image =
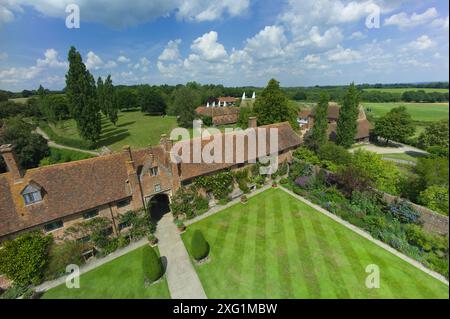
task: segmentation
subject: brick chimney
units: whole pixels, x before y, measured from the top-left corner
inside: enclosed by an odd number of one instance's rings
[[[131,192],[132,198],[132,205],[134,209],[139,209],[145,206],[145,202],[143,196],[142,188],[137,173],[134,161],[133,162],[132,154],[130,146],[127,145],[123,147],[123,151],[125,155],[125,162],[128,180]]]
[[[256,128],[257,126],[257,118],[255,117],[249,117],[248,122],[248,127],[251,128]]]
[[[160,143],[164,148],[165,152],[170,153],[172,148],[173,144],[172,140],[169,139],[166,134],[162,134],[161,136]]]
[[[20,167],[18,162],[17,157],[11,144],[0,145],[0,153],[2,156],[7,166],[8,170],[12,175],[15,183],[18,183],[22,181],[24,174],[23,170]]]

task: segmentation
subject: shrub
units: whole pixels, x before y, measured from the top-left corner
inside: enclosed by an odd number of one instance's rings
[[[321,161],[329,161],[335,164],[340,165],[348,165],[351,161],[351,155],[348,150],[343,147],[330,142],[320,145],[320,147],[317,153],[318,156]]]
[[[301,147],[297,149],[293,152],[294,159],[295,158],[301,161],[315,165],[316,165],[320,163],[320,159],[311,151],[306,148]]]
[[[280,184],[285,185],[289,183],[289,180],[287,178],[283,178],[281,179],[280,180]]]
[[[54,279],[66,273],[66,266],[70,264],[75,264],[79,266],[84,263],[82,256],[83,248],[83,244],[77,241],[69,240],[70,241],[65,241],[61,244],[54,244],[50,247],[49,254],[49,260],[48,265],[45,272],[45,278],[48,280]]]
[[[37,232],[26,233],[11,241],[5,241],[3,244],[3,249],[0,249],[0,273],[5,275],[10,279],[19,285],[37,284],[42,280],[45,268],[48,262],[48,251],[49,247],[52,242],[52,237],[43,235]]]
[[[2,294],[0,295],[0,299],[16,299],[20,297],[25,294],[28,290],[28,287],[14,284],[13,286],[8,289]]]
[[[156,281],[161,278],[164,272],[162,263],[160,258],[157,254],[156,251],[148,246],[145,246],[142,250],[142,263],[144,276],[145,280],[147,280],[151,283]]]
[[[420,193],[419,198],[419,203],[420,203],[435,211],[436,211],[445,215],[449,215],[449,197],[448,188],[436,185],[434,185],[429,187],[425,190]]]
[[[363,192],[369,189],[372,185],[372,181],[364,170],[351,164],[348,166],[342,167],[335,176],[336,181],[342,188],[347,195],[351,195],[355,191]]]
[[[191,253],[194,259],[198,261],[203,259],[207,257],[209,253],[210,248],[208,243],[200,230],[196,230],[193,235],[191,242]]]
[[[309,186],[309,181],[310,183],[311,177],[309,176],[301,176],[295,179],[295,184],[303,188],[305,188]]]
[[[302,162],[294,162],[291,166],[290,168],[289,175],[292,180],[295,180],[297,177],[302,176],[308,176],[312,175],[313,171],[313,167],[310,164]]]
[[[418,224],[420,223],[419,219],[420,215],[417,211],[414,210],[410,203],[409,203],[405,201],[396,201],[396,202],[389,204],[386,208],[389,213],[390,213],[398,220],[402,223],[409,223]]]

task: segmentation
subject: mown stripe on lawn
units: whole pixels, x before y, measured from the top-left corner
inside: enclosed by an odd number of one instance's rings
[[[259,200],[257,206],[257,210],[256,214],[257,218],[256,225],[257,226],[255,240],[255,254],[254,258],[255,262],[253,274],[253,286],[256,290],[257,287],[261,289],[257,292],[261,294],[261,298],[267,298],[267,291],[266,256],[267,246],[266,239],[267,235],[266,224],[266,204],[265,200]]]
[[[325,232],[321,224],[321,220],[313,215],[308,219],[312,226],[312,230],[315,234],[314,239],[318,245],[319,245],[330,282],[334,284],[332,287],[336,294],[337,298],[350,298],[350,295],[346,286],[345,280],[342,278],[341,270],[337,264],[335,255],[332,248],[329,244],[329,237]],[[321,214],[318,212],[314,211],[313,214]]]
[[[368,296],[363,297],[378,298],[379,296],[376,289],[370,289],[365,286],[365,280],[367,275],[368,275],[365,271],[367,265],[363,265],[360,258],[354,249],[352,242],[347,236],[340,225],[335,225],[327,224],[325,227],[328,232],[334,236],[346,261],[354,276],[346,276],[346,278],[352,278],[357,292],[367,292]],[[358,296],[352,295],[353,299]]]
[[[310,298],[319,298],[321,294],[320,284],[317,276],[312,257],[308,236],[305,235],[305,228],[303,224],[303,214],[299,213],[300,205],[292,200],[289,200],[290,218],[291,229],[293,230],[296,241],[296,248],[298,252],[298,258],[300,266],[302,270],[303,283],[305,284],[308,294],[308,296],[303,296]],[[299,216],[295,216],[297,213]],[[306,258],[302,258],[303,255]]]
[[[287,212],[284,211],[281,205],[280,197],[280,193],[276,192],[274,196],[274,200],[271,204],[274,206],[272,210],[276,215],[274,219],[275,221],[274,226],[276,234],[277,248],[274,252],[276,253],[277,257],[279,281],[280,296],[285,299],[293,297],[292,280],[290,273],[289,256],[287,252],[288,244],[286,238],[286,232],[284,220],[284,216]]]

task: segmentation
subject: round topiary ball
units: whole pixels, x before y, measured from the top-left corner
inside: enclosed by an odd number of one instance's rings
[[[209,253],[210,249],[209,245],[205,238],[200,230],[196,230],[193,235],[191,242],[191,253],[194,259],[198,261],[203,259],[207,257]]]

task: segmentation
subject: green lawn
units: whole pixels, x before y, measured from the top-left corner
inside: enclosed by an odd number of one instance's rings
[[[383,158],[387,158],[405,160],[410,161],[416,163],[420,157],[424,157],[425,155],[418,153],[393,153],[391,154],[382,154]]]
[[[126,299],[132,298],[147,299],[169,299],[170,295],[167,284],[166,278],[159,282],[146,288],[144,286],[144,279],[143,275],[141,254],[143,249],[149,249],[149,246],[144,246],[84,274],[80,278],[80,289],[68,289],[64,284],[47,291],[42,298],[49,299]]]
[[[102,135],[97,147],[107,146],[114,151],[121,150],[124,145],[129,145],[136,148],[141,148],[150,145],[158,144],[162,133],[169,134],[173,128],[177,127],[177,122],[175,117],[169,116],[150,116],[138,111],[133,111],[129,112],[120,112],[117,127],[110,123],[106,118],[102,118]],[[81,140],[76,128],[76,124],[74,120],[68,120],[56,126],[52,125],[50,126],[57,135],[76,140]]]
[[[448,298],[448,287],[444,284],[301,202],[279,189],[271,189],[250,199],[246,205],[238,204],[206,219],[190,226],[182,238],[188,248],[194,230],[200,229],[211,246],[210,261],[200,266],[195,265],[208,298]],[[377,289],[369,289],[365,287],[366,267],[371,264],[377,264],[380,269],[381,287]]]
[[[443,119],[448,119],[449,115],[449,107],[448,103],[406,103],[400,102],[398,103],[362,103],[368,115],[372,115],[376,117],[382,116],[391,110],[392,108],[400,106],[405,106],[412,117],[413,121],[435,121]]]
[[[40,166],[44,166],[53,164],[64,163],[74,161],[91,158],[95,156],[94,155],[66,149],[62,149],[51,147],[50,148],[50,156],[46,157],[40,161]]]
[[[366,88],[368,89],[364,89],[364,91],[376,91],[390,93],[396,93],[401,94],[407,91],[418,91],[422,90],[426,92],[427,93],[435,92],[442,93],[446,93],[450,90],[447,89],[437,88]]]

